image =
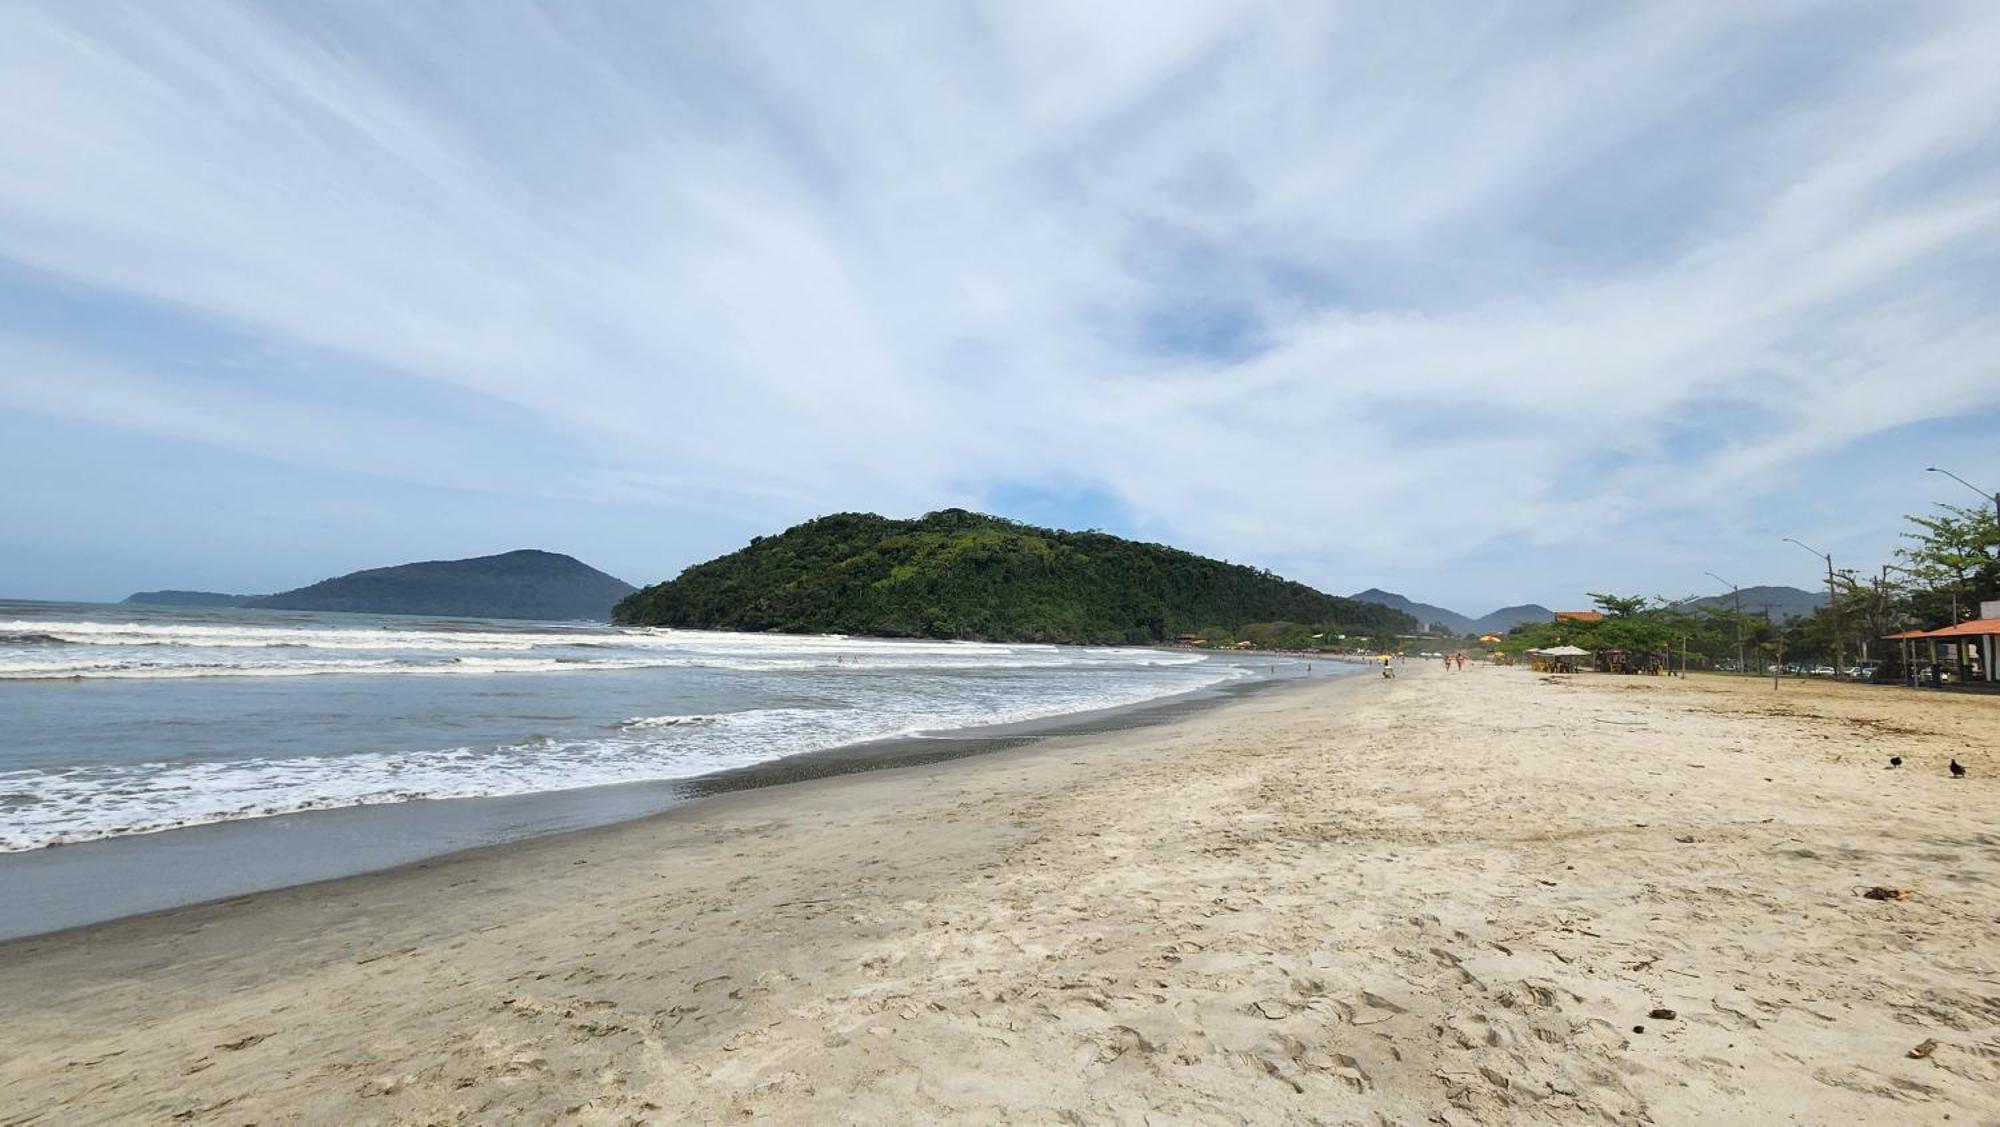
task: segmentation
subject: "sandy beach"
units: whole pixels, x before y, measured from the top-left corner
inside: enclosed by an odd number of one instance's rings
[[[976,758],[725,795],[639,822],[472,852],[401,870],[242,898],[0,946],[0,1123],[171,1122],[1298,1122],[2000,1123],[2000,700],[1828,684],[1542,676],[1503,668],[1451,674],[1417,664],[1404,677],[1304,683],[1153,728],[1053,740]]]

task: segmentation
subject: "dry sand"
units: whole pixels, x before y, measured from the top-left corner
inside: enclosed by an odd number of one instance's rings
[[[463,855],[413,869],[275,893],[0,947],[0,1123],[377,1121],[1322,1122],[2000,1123],[2000,701],[1853,686],[1580,677],[1563,683],[1518,670],[1422,670],[1398,680],[1305,684],[1157,729],[1057,741],[959,763],[827,780],[721,798],[645,822]],[[1906,900],[1863,899],[1872,884],[1910,890]],[[1973,771],[1962,783],[1945,777],[1952,753]]]

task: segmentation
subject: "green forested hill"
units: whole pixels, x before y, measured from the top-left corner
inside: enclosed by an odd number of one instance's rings
[[[1099,533],[1054,531],[960,510],[944,510],[913,521],[850,512],[818,518],[687,570],[674,580],[637,591],[619,603],[613,617],[624,623],[719,629],[1105,644],[1155,642],[1206,630],[1237,631],[1252,623],[1290,622],[1362,634],[1415,630],[1414,618],[1382,607],[1331,596],[1265,571]]]

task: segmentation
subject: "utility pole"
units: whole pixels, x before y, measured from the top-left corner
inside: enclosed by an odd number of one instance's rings
[[[1781,630],[1774,630],[1772,634],[1773,656],[1771,667],[1774,691],[1779,688],[1779,680],[1783,671],[1783,639]],[[1772,626],[1770,611],[1773,604],[1763,603],[1760,608],[1768,628]]]
[[[1887,577],[1890,565],[1883,564],[1874,585],[1874,604],[1873,619],[1870,625],[1870,634],[1880,636],[1888,624],[1888,614]],[[1863,663],[1867,665],[1867,639],[1864,637]]]
[[[1901,638],[1899,651],[1903,669],[1903,680],[1907,687],[1916,688],[1918,684],[1915,665],[1915,650],[1910,638]],[[1917,573],[1898,565],[1884,563],[1881,567],[1881,578],[1885,588],[1884,595],[1886,599],[1887,575],[1892,571],[1899,571],[1914,580],[1922,579]],[[1898,609],[1895,624],[1897,633],[1906,633],[1912,625],[1907,609]]]
[[[1748,673],[1742,638],[1742,605],[1739,587],[1728,580],[1712,572],[1705,572],[1705,574],[1731,587],[1734,600],[1734,616],[1735,642],[1738,659],[1738,674]]]
[[[1799,546],[1814,555],[1823,558],[1827,566],[1829,598],[1829,607],[1833,616],[1834,637],[1836,654],[1835,677],[1839,677],[1844,661],[1844,631],[1839,607],[1836,576],[1831,554],[1821,552],[1793,538],[1788,537],[1784,540]]]

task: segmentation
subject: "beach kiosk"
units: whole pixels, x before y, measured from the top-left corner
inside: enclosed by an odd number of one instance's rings
[[[1938,645],[1950,645],[1954,651],[1958,676],[1963,681],[1983,681],[1989,685],[2000,682],[2000,675],[1996,675],[1996,659],[2000,659],[2000,617],[1978,617],[1939,629],[1921,629],[1917,631],[1906,631],[1897,637],[1914,637],[1930,642],[1930,664],[1938,666]]]
[[[1917,629],[1909,629],[1883,636],[1882,640],[1899,642],[1902,677],[1905,684],[1914,687],[1918,683],[1914,649],[1916,641],[1924,637],[1927,631]]]
[[[1948,645],[1954,648],[1957,674],[1961,681],[2000,685],[2000,617],[1988,617],[1928,631],[1912,630],[1886,636],[1886,640],[1896,640],[1904,643],[1905,669],[1914,669],[1914,660],[1910,649],[1913,643],[1928,643],[1930,663],[1934,670],[1941,669],[1938,646]]]
[[[1660,675],[1669,671],[1671,655],[1663,651],[1641,652],[1613,648],[1596,651],[1595,662],[1597,671],[1606,673]]]
[[[1563,645],[1540,649],[1532,649],[1528,651],[1533,661],[1532,669],[1540,672],[1571,673],[1576,672],[1576,658],[1589,657],[1592,652],[1573,645]]]
[[[1983,618],[1969,621],[1930,632],[1932,638],[1954,645],[1958,651],[1960,679],[1969,682],[1984,682],[1990,684],[2000,680],[1996,675],[1996,658],[2000,655],[2000,618]]]

